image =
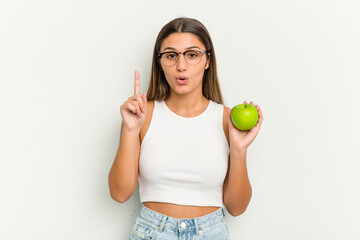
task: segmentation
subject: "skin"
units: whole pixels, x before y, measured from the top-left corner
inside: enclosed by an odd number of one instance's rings
[[[138,173],[138,162],[140,154],[140,145],[150,124],[154,103],[146,100],[146,93],[140,94],[140,77],[137,71],[135,73],[134,92],[134,96],[130,97],[120,108],[123,121],[121,133],[119,150],[109,174],[109,183],[111,196],[117,201],[124,202],[130,197],[136,188]],[[251,186],[248,177],[246,163],[246,157],[247,149],[256,137],[260,129],[263,119],[263,115],[260,107],[251,101],[251,103],[256,106],[259,114],[259,120],[256,126],[252,129],[248,131],[240,131],[233,126],[230,116],[231,109],[224,106],[223,124],[225,136],[226,136],[230,147],[229,162],[229,166],[223,187],[223,197],[224,203],[229,213],[234,216],[242,214],[246,209],[251,197]],[[170,67],[162,65],[163,70],[167,81],[171,88],[169,97],[165,102],[170,109],[179,116],[188,117],[194,117],[199,115],[207,108],[209,101],[202,94],[202,80],[204,72],[209,66],[209,61],[204,54],[199,64],[191,65],[186,63],[184,56],[180,54],[177,63]],[[152,202],[143,202],[145,206],[157,212],[176,218],[193,218],[205,215],[217,210],[220,207],[184,206],[170,203]],[[205,46],[202,43],[195,35],[188,33],[173,33],[164,40],[161,47],[161,51],[170,48],[178,52],[182,52],[192,47],[192,49],[205,50]],[[177,76],[186,76],[190,80],[184,85],[178,84],[176,80]],[[127,149],[136,149],[135,153]]]

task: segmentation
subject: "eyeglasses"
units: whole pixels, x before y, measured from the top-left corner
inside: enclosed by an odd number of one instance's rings
[[[203,54],[208,52],[210,51],[202,50],[187,50],[189,51],[182,52],[178,52],[172,51],[160,53],[158,56],[161,62],[166,66],[172,66],[176,64],[179,58],[179,54],[183,54],[186,62],[189,64],[193,65],[198,64],[201,60]]]

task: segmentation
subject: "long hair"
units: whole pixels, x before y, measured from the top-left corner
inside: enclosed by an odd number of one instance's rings
[[[209,54],[205,54],[207,58],[210,58],[210,63],[209,68],[205,70],[202,85],[202,89],[204,97],[220,104],[223,104],[223,100],[218,79],[215,53],[212,41],[208,32],[204,25],[196,19],[188,18],[176,18],[165,25],[158,34],[155,44],[153,52],[151,75],[149,86],[147,93],[147,100],[166,100],[170,94],[170,87],[167,82],[163,71],[160,64],[159,54],[161,45],[166,37],[173,33],[191,33],[198,37],[199,39],[204,45]]]

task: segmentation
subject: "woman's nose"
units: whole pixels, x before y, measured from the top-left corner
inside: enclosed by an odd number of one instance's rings
[[[183,54],[179,54],[178,57],[178,59],[176,65],[177,70],[181,71],[185,70],[187,66],[187,61],[186,63],[185,56]]]

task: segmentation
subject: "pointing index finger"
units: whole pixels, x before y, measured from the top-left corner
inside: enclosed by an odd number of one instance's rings
[[[134,95],[140,95],[140,79],[139,72],[137,71],[135,71],[135,78],[134,91]]]

